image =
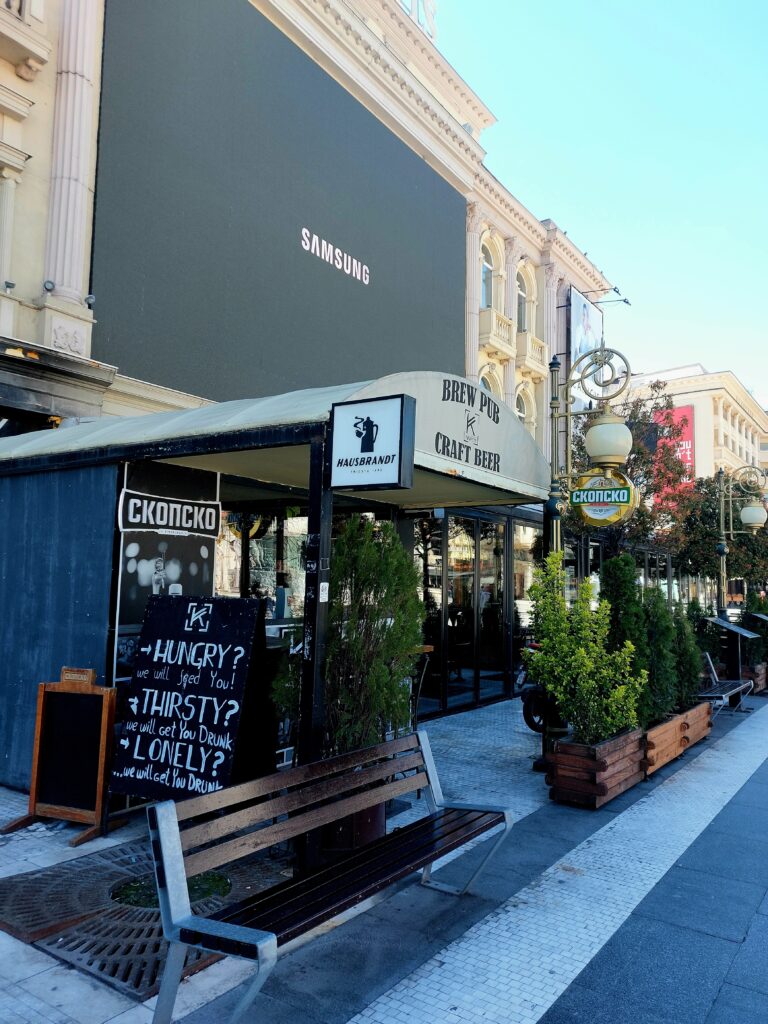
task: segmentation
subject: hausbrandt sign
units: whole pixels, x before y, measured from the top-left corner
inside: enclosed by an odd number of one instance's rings
[[[332,461],[331,486],[352,489],[410,488],[413,482],[415,407],[415,400],[406,394],[365,400],[334,404],[332,410]]]
[[[118,511],[118,524],[121,532],[151,531],[171,534],[204,536],[216,539],[219,533],[221,510],[220,502],[204,502],[155,496],[124,489],[121,494]]]

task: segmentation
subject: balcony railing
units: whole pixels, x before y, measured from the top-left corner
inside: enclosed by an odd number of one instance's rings
[[[29,0],[0,0],[0,57],[14,65],[18,76],[28,81],[32,81],[39,70],[50,58],[51,44],[38,30],[40,24],[30,17]]]
[[[495,309],[491,308],[480,309],[479,324],[479,341],[480,347],[487,351],[490,356],[496,353],[507,358],[514,358],[515,352],[512,346],[513,328],[512,322]]]
[[[534,336],[531,332],[518,330],[516,337],[517,341],[516,362],[517,367],[524,375],[539,379],[546,375],[548,368],[547,346],[544,342]]]

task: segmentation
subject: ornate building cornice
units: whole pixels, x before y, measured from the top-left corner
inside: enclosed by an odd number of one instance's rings
[[[350,6],[360,11],[363,18],[369,10],[378,23],[389,29],[397,36],[398,42],[408,50],[408,54],[435,82],[443,90],[446,100],[461,108],[464,120],[471,120],[481,131],[494,124],[497,119],[468,85],[444,59],[429,36],[404,12],[400,3],[392,0],[347,0]]]
[[[252,4],[380,119],[456,187],[465,193],[470,190],[475,168],[480,165],[485,154],[480,145],[390,48],[343,0],[249,0]]]

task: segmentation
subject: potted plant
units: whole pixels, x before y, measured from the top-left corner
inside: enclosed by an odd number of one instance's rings
[[[648,676],[645,671],[635,672],[632,665],[634,647],[627,639],[619,650],[609,650],[610,605],[603,600],[593,612],[591,581],[580,583],[572,610],[567,609],[562,553],[551,554],[535,575],[531,593],[533,601],[533,628],[539,649],[524,652],[530,675],[554,696],[563,718],[570,724],[572,736],[556,742],[547,779],[551,797],[558,801],[596,809],[643,778],[642,730],[638,728],[637,707]]]
[[[743,671],[744,677],[752,679],[754,686],[753,692],[757,693],[766,689],[766,652],[768,648],[768,623],[758,615],[768,615],[768,598],[762,597],[751,588],[747,593],[742,620],[742,624],[751,631],[759,634],[760,639],[749,641],[746,645],[748,664]]]
[[[637,571],[634,560],[628,553],[604,561],[601,573],[601,597],[607,598],[611,606],[609,637],[609,646],[617,651],[627,639],[634,645],[633,666],[636,671],[647,670],[648,682],[641,695],[638,707],[639,724],[646,730],[644,740],[646,752],[645,768],[648,775],[680,755],[692,744],[708,735],[711,727],[710,704],[696,701],[700,688],[701,656],[691,623],[679,605],[673,616],[661,591],[656,587],[645,590],[644,599],[636,580]],[[701,612],[698,618],[706,625]]]
[[[648,701],[647,708],[651,708],[657,723],[647,728],[645,736],[646,756],[645,763],[646,773],[650,775],[682,754],[694,744],[708,735],[711,729],[711,707],[709,703],[698,701],[697,695],[701,688],[701,655],[690,620],[679,603],[671,615],[666,603],[659,591],[647,593],[646,605],[648,620],[654,624],[657,643],[666,637],[666,657],[656,657],[653,666],[656,683],[653,700]],[[671,676],[671,691],[667,678]]]
[[[392,522],[377,522],[355,514],[344,523],[334,543],[330,572],[329,613],[325,668],[326,730],[326,755],[331,756],[371,746],[408,727],[412,720],[410,682],[422,640],[423,605],[418,596],[418,575],[416,567],[403,546]],[[364,843],[385,831],[384,804],[370,810],[358,812],[350,821],[335,827],[333,836],[326,838],[326,845],[336,849],[347,849]]]

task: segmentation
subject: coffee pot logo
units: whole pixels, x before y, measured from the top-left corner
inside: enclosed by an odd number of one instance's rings
[[[360,449],[361,453],[373,453],[379,429],[378,425],[368,416],[364,417],[356,417],[354,421],[355,436],[361,440],[361,445]]]

